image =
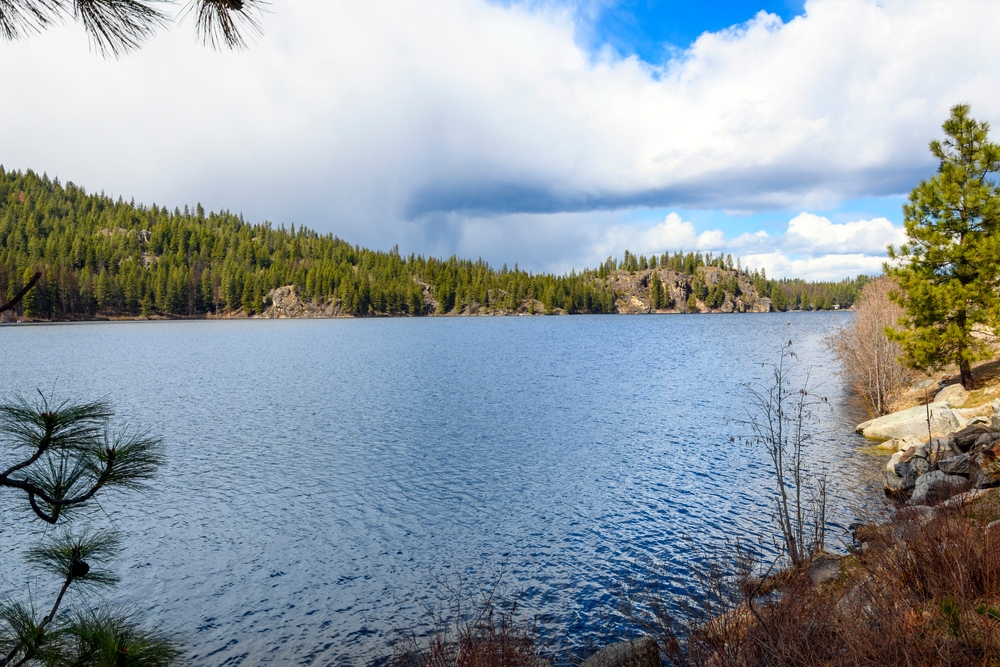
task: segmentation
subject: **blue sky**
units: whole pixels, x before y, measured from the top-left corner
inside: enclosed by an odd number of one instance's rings
[[[760,11],[772,12],[786,22],[803,13],[804,1],[794,0],[734,0],[724,1],[629,0],[622,2],[598,4],[594,12],[596,16],[583,36],[590,49],[610,46],[624,56],[635,54],[647,62],[659,64],[669,59],[678,48],[683,49],[703,33],[722,30],[749,20]]]
[[[0,161],[6,168],[31,168],[139,202],[241,211],[249,220],[308,226],[371,247],[445,256],[455,254],[555,273],[595,265],[610,254],[695,250],[730,253],[774,275],[826,279],[880,271],[887,245],[903,241],[901,205],[906,194],[936,168],[927,148],[955,103],[970,103],[975,117],[1000,123],[1000,64],[994,52],[1000,4],[990,0],[830,0],[698,3],[592,0],[298,0],[272,4],[262,19],[264,34],[243,53],[213,52],[196,43],[188,23],[163,33],[137,52],[110,62],[91,53],[81,28],[70,21],[26,42],[2,43],[6,90],[19,91],[17,104],[0,105],[0,122],[19,131],[0,134]]]

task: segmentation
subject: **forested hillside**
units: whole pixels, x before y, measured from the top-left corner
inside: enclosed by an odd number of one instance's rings
[[[0,292],[9,299],[38,272],[42,276],[20,306],[19,318],[54,320],[105,317],[166,316],[181,317],[274,315],[274,290],[287,286],[304,314],[343,315],[384,315],[550,313],[782,310],[797,306],[822,308],[850,306],[863,278],[835,283],[768,280],[762,273],[741,271],[731,258],[678,252],[648,257],[626,253],[621,260],[610,258],[596,269],[559,276],[492,267],[482,260],[441,259],[365,249],[302,227],[274,227],[270,223],[250,224],[231,212],[206,213],[199,204],[194,210],[142,205],[87,192],[82,187],[28,172],[7,172],[0,165]]]

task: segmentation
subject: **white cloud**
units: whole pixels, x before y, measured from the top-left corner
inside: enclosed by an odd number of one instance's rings
[[[248,218],[301,223],[379,248],[399,243],[403,250],[489,254],[489,238],[514,238],[530,215],[536,227],[508,257],[560,255],[582,266],[605,231],[585,228],[593,220],[617,222],[599,212],[646,206],[736,209],[828,209],[844,198],[903,192],[934,168],[926,149],[953,103],[969,101],[977,118],[1000,120],[1000,64],[994,53],[1000,2],[974,0],[809,0],[805,15],[786,24],[763,12],[742,27],[703,36],[664,69],[604,52],[595,56],[578,46],[579,14],[550,3],[499,5],[480,0],[298,0],[273,4],[261,41],[244,53],[213,53],[198,46],[184,29],[160,36],[140,52],[110,63],[88,54],[78,26],[65,26],[23,42],[3,45],[5,104],[0,105],[0,161],[10,168],[28,167],[149,203],[193,203],[244,211]],[[802,220],[794,236],[800,252],[858,253],[870,234],[882,245],[890,235],[882,223],[831,232]],[[681,222],[651,233],[648,243],[686,233],[694,249],[722,242],[712,231],[696,234]],[[745,252],[766,249],[769,239],[750,234],[741,242]]]
[[[876,252],[882,254],[888,245],[900,246],[906,239],[905,232],[901,226],[894,226],[887,218],[879,218],[850,222],[843,224],[834,224],[827,218],[804,212],[791,220],[787,231],[784,236],[784,246],[786,250],[812,253],[855,253]]]
[[[862,274],[875,275],[880,273],[887,258],[854,253],[801,258],[792,258],[780,252],[758,255],[751,255],[745,258],[745,266],[752,268],[763,268],[770,278],[796,277],[808,280],[837,280]]]
[[[836,224],[825,217],[803,212],[791,219],[785,232],[773,237],[763,230],[730,238],[718,229],[697,233],[694,224],[684,220],[675,212],[670,212],[661,223],[645,230],[636,225],[616,224],[608,226],[603,237],[591,244],[591,267],[608,254],[619,256],[627,249],[638,254],[658,254],[676,251],[698,251],[729,254],[742,258],[744,266],[765,269],[770,277],[798,277],[821,280],[838,279],[863,273],[878,274],[886,260],[886,245],[891,244],[899,245],[906,240],[904,228],[883,218],[865,219]]]
[[[721,230],[709,230],[696,235],[694,225],[690,222],[685,221],[675,212],[670,212],[663,222],[642,233],[637,242],[637,247],[644,248],[683,248],[693,250],[709,250],[716,249],[727,242],[725,236]]]

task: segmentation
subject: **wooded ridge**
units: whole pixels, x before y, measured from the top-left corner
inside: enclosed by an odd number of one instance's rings
[[[867,277],[828,283],[768,279],[762,271],[744,271],[732,258],[692,252],[644,256],[625,252],[623,259],[609,258],[597,268],[561,275],[535,274],[505,265],[498,270],[482,260],[446,259],[370,250],[303,227],[253,224],[228,211],[206,213],[199,203],[193,210],[142,205],[87,192],[82,187],[32,172],[7,171],[0,165],[0,295],[12,298],[38,272],[42,277],[8,319],[59,320],[128,317],[332,316],[682,312],[756,312],[794,308],[849,307]]]

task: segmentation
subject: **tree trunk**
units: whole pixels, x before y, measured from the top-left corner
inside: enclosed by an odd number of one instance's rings
[[[970,363],[964,359],[960,361],[960,371],[961,383],[964,389],[971,392],[975,387]]]

